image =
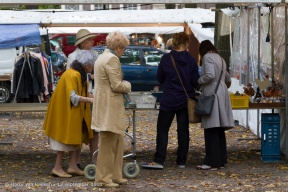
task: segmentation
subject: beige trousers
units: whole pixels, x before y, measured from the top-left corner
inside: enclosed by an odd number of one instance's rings
[[[97,159],[96,172],[95,182],[100,183],[111,183],[112,181],[113,180],[118,179],[122,179],[123,156],[124,152],[124,145],[123,134],[117,134],[112,132],[106,131],[101,131],[100,134],[100,138],[98,155]]]

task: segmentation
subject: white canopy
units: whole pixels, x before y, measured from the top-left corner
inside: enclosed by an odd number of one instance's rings
[[[182,9],[174,9],[152,10],[112,10],[90,11],[78,11],[56,10],[49,10],[9,11],[0,11],[0,24],[29,24],[33,23],[38,24],[43,27],[47,27],[50,34],[57,33],[77,33],[80,27],[82,28],[86,28],[93,33],[108,33],[117,30],[127,34],[136,33],[145,33],[168,34],[185,31],[183,28],[187,23],[200,42],[204,39],[210,39],[213,43],[213,35],[210,29],[202,29],[200,23],[214,22],[215,18],[215,12],[213,12],[209,9],[189,8]]]
[[[60,4],[99,4],[108,3],[108,1],[98,0],[85,0],[87,1],[79,0],[75,0],[71,1],[67,0],[12,0],[14,1],[8,0],[1,0],[0,4],[13,5],[17,5],[22,4],[20,5],[31,4],[43,5]],[[191,0],[127,0],[120,2],[122,1],[116,0],[109,0],[109,3],[114,4],[112,3],[120,4],[118,3],[137,4],[153,4],[182,3],[191,3]],[[264,3],[262,2],[269,3],[283,3],[283,1],[281,0],[221,0],[223,1],[215,0],[198,0],[193,3]],[[284,1],[288,2],[288,0]]]
[[[90,31],[92,33],[110,33],[111,31],[115,31],[117,30],[122,32],[128,35],[128,34],[135,33],[146,33],[165,34],[170,34],[184,31],[184,28],[181,26],[176,26],[172,27],[81,27],[81,29],[86,29]],[[50,27],[48,29],[47,27],[49,35],[50,34],[61,33],[77,33],[79,29],[79,27]]]
[[[214,45],[214,27],[213,29],[209,28],[202,28],[202,25],[201,24],[197,24],[189,23],[189,26],[191,30],[200,43],[204,40],[210,40]]]
[[[40,11],[42,12],[30,11],[1,11],[0,20],[0,24],[28,24],[35,23],[40,24],[45,27],[93,27],[91,26],[100,27],[124,27],[128,26],[133,27],[153,27],[159,26],[163,27],[168,26],[183,26],[184,22],[191,23],[195,23],[214,22],[215,18],[215,12],[213,12],[209,9],[201,9],[185,8],[183,9],[175,9],[153,10],[112,10],[90,11],[68,11],[62,12],[57,10],[48,12]]]

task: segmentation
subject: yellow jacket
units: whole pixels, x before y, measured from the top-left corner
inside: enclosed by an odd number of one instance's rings
[[[93,137],[93,132],[91,129],[91,111],[89,103],[79,103],[77,107],[72,104],[70,100],[70,93],[74,90],[78,95],[87,97],[88,93],[87,86],[87,82],[83,85],[81,85],[81,76],[79,72],[71,68],[64,72],[60,79],[54,92],[53,93],[47,109],[45,120],[43,126],[46,135],[61,143],[73,145],[82,145],[82,124],[83,118],[87,125],[89,135],[87,133],[83,143],[89,144],[89,139]]]

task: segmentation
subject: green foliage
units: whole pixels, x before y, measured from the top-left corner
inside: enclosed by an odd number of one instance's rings
[[[165,4],[165,8],[168,9],[175,9],[175,4]]]
[[[20,10],[31,9],[35,9],[33,8],[40,9],[59,9],[61,8],[60,5],[41,5],[37,6],[33,5],[34,6],[27,5],[29,6],[21,5],[19,7]]]
[[[37,7],[39,8],[37,9],[60,9],[60,5],[41,5]]]
[[[12,8],[8,7],[0,7],[0,10],[10,10]]]
[[[21,5],[20,4],[19,9],[22,10],[26,9],[25,5]]]

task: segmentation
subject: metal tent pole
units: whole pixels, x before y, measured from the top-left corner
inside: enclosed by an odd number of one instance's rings
[[[288,23],[287,18],[287,8],[285,5],[285,46],[285,58],[284,62],[285,70],[285,104],[285,118],[287,121],[288,117],[288,83],[288,72],[287,68],[288,64],[288,51],[287,47],[288,35],[288,31],[287,27]],[[285,150],[285,159],[288,160],[288,138],[288,124],[286,121],[285,126],[285,145],[286,143]]]
[[[258,74],[258,79],[260,79],[260,63],[261,65],[260,58],[260,41],[261,35],[260,30],[261,30],[260,26],[261,14],[260,10],[261,12],[261,7],[258,7],[258,66],[257,68],[258,72],[257,70]],[[259,114],[259,109],[257,109],[257,138],[259,138],[259,124],[260,118],[259,119],[260,112]]]
[[[269,31],[270,33],[271,50],[271,64],[272,70],[271,68],[272,72],[272,80],[274,80],[274,33],[273,29],[274,31],[274,26],[273,22],[274,18],[273,14],[274,10],[272,7],[269,16],[270,14],[270,21],[269,19],[270,25],[271,27]]]
[[[248,67],[247,74],[247,83],[249,83],[250,79],[250,62],[249,58],[250,52],[250,41],[249,30],[250,32],[249,28],[250,30],[249,20],[250,16],[248,8],[247,11],[247,23],[246,21],[247,25],[247,69]],[[246,128],[250,127],[249,126],[248,124],[249,112],[250,111],[246,110]]]

